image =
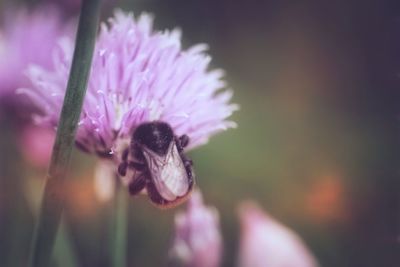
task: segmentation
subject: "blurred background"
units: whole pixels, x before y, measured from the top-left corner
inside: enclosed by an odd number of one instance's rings
[[[306,1],[150,0],[117,1],[113,5],[138,14],[144,11],[154,14],[156,28],[160,30],[178,27],[182,29],[185,48],[201,42],[209,44],[213,66],[224,69],[229,86],[234,90],[234,101],[242,107],[232,117],[239,127],[217,135],[206,145],[188,153],[194,161],[198,187],[202,190],[206,203],[216,207],[220,212],[224,247],[223,266],[235,266],[240,230],[236,210],[238,204],[245,199],[254,199],[273,216],[299,234],[322,266],[400,266],[400,211],[399,200],[400,120],[400,3],[393,1],[368,0],[362,1]],[[27,257],[34,219],[35,200],[38,200],[46,167],[38,167],[21,154],[14,133],[20,129],[13,121],[13,114],[1,117],[0,146],[0,267],[12,258],[18,258],[22,267]],[[71,261],[71,251],[83,266],[109,266],[107,254],[109,247],[107,232],[109,225],[110,203],[99,201],[94,194],[93,179],[94,159],[75,150],[73,155],[72,174],[65,187],[71,195],[68,201],[63,224],[71,236],[61,236],[57,241],[56,253]],[[174,210],[160,211],[149,203],[145,197],[131,199],[129,218],[129,266],[163,266],[172,237]],[[37,5],[36,1],[13,1],[12,4]],[[112,12],[107,7],[102,18],[107,18]],[[12,2],[2,0],[3,7]],[[72,245],[72,250],[65,248],[66,244]]]

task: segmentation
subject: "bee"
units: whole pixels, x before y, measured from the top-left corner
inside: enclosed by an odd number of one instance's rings
[[[173,207],[180,204],[188,197],[194,186],[195,178],[192,167],[193,163],[183,152],[184,148],[189,144],[189,138],[186,134],[179,137],[175,135],[170,125],[161,121],[155,121],[140,124],[133,132],[130,145],[122,154],[122,161],[118,168],[119,175],[123,176],[127,175],[128,168],[134,170],[135,174],[129,185],[129,190],[131,195],[136,195],[145,189],[151,201],[157,206],[163,208]]]

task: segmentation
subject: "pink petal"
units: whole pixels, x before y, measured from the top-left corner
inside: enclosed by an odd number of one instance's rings
[[[313,267],[318,266],[315,259],[308,250],[299,236],[291,230],[278,222],[270,216],[262,211],[260,207],[255,202],[244,202],[239,209],[239,214],[241,225],[241,235],[238,259],[239,267]]]

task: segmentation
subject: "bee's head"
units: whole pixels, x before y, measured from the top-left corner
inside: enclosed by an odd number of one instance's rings
[[[171,143],[174,139],[174,134],[172,128],[167,123],[158,121],[153,121],[155,122],[150,122],[141,124],[137,127],[133,134],[132,139],[132,143],[137,143],[142,146],[144,146],[158,154],[162,155],[166,153]]]

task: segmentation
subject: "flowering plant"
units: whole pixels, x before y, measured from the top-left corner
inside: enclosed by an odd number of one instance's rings
[[[236,126],[233,122],[226,120],[238,106],[229,103],[233,92],[229,90],[220,91],[226,86],[222,78],[223,74],[221,70],[208,70],[211,57],[205,53],[206,45],[197,45],[185,51],[181,49],[180,34],[179,30],[160,32],[152,32],[152,16],[143,13],[136,21],[132,14],[117,11],[107,24],[103,24],[96,44],[87,93],[82,112],[76,139],[78,147],[85,151],[117,160],[135,128],[143,122],[158,120],[169,123],[177,135],[187,134],[190,138],[190,148],[206,143],[210,136],[218,132]],[[39,123],[57,126],[72,58],[73,43],[71,38],[63,38],[55,52],[53,68],[33,64],[26,72],[33,86],[19,90],[30,97],[43,114],[36,117]]]

